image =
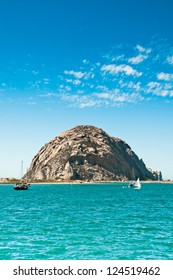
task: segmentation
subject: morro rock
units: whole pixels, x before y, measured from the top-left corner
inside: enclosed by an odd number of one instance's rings
[[[66,131],[61,134],[62,135],[56,137],[48,143],[44,145],[33,159],[29,169],[23,178],[33,180],[53,180],[66,181],[73,180],[96,181],[132,180],[140,177],[141,180],[157,180],[156,174],[149,169],[147,169],[144,163],[132,150],[129,145],[119,138],[111,137],[101,129],[93,126],[82,125]]]

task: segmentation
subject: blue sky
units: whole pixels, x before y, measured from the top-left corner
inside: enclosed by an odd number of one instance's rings
[[[162,1],[94,0],[73,1],[67,0],[60,1],[50,0],[19,0],[13,1],[0,1],[0,34],[1,38],[0,65],[0,127],[1,131],[0,160],[0,177],[20,177],[20,162],[24,160],[24,170],[28,167],[33,157],[44,144],[65,130],[80,124],[91,124],[102,128],[111,135],[125,140],[145,163],[154,170],[162,170],[164,178],[173,179],[173,133],[172,129],[173,117],[173,44],[173,2],[166,0]]]

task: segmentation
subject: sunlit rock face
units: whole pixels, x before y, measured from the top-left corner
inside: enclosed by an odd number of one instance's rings
[[[129,180],[139,178],[142,180],[157,180],[156,175],[151,170],[147,169],[143,161],[139,159],[137,155],[132,150],[129,145],[119,138],[111,137],[101,129],[93,126],[81,125],[64,132],[43,146],[33,159],[29,169],[23,178],[33,180],[52,180],[67,181],[71,180],[96,181],[100,181]]]

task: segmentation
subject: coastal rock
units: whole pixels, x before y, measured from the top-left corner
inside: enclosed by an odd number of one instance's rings
[[[163,180],[162,176],[162,172],[160,171],[152,171],[152,169],[148,168],[149,171],[153,174],[154,180],[161,181]]]
[[[81,125],[61,133],[61,135],[56,137],[48,143],[43,146],[33,159],[29,168],[23,179],[36,180],[48,180],[67,181],[72,180],[95,181],[133,180],[139,177],[142,180],[158,180],[159,173],[154,173],[146,167],[144,163],[132,150],[129,145],[119,138],[111,137],[101,129],[93,126]]]

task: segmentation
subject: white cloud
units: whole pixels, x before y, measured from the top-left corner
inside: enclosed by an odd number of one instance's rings
[[[83,61],[83,64],[89,64],[89,61],[85,59],[83,59],[82,63]]]
[[[109,65],[103,65],[101,69],[101,71],[108,72],[113,75],[115,75],[119,73],[124,73],[129,76],[130,75],[138,77],[139,77],[143,74],[140,72],[139,72],[131,67],[131,66],[123,64],[116,66],[115,64],[111,64]]]
[[[39,94],[38,97],[45,98],[43,97],[47,98],[54,97],[58,97],[58,94],[56,93],[50,92],[48,92],[44,94]]]
[[[98,62],[94,64],[94,68],[95,66],[98,67],[102,64],[99,62]]]
[[[29,100],[28,105],[32,105],[30,106],[35,105],[38,103],[34,101],[30,101]]]
[[[83,90],[79,90],[78,89],[77,94],[81,95],[85,92]]]
[[[98,101],[96,100],[91,100],[87,99],[89,100],[85,102],[81,102],[79,105],[80,108],[89,107],[97,106],[100,105]]]
[[[39,72],[34,70],[33,69],[32,74],[36,76],[37,74],[38,76]]]
[[[92,97],[94,96],[90,95],[83,95],[77,94],[73,95],[67,94],[62,94],[61,97],[62,100],[66,101],[71,104],[69,105],[72,107],[77,107],[81,108],[90,107],[98,106],[100,105],[100,101]]]
[[[119,103],[120,104],[131,103],[135,103],[140,101],[144,98],[139,94],[135,94],[137,93],[130,94],[122,92],[121,92],[118,90],[113,90],[112,92],[104,93],[96,93],[95,96],[100,99],[109,100],[112,104],[111,106],[115,105]]]
[[[127,61],[133,64],[138,64],[142,62],[148,58],[148,55],[144,55],[140,54],[138,56],[127,59],[129,60]]]
[[[141,90],[141,84],[140,82],[136,83],[132,82],[134,81],[127,82],[123,82],[125,81],[121,80],[120,79],[119,84],[122,90],[123,89],[128,89],[128,91],[131,90],[131,91],[140,92]]]
[[[152,93],[154,95],[164,97],[173,97],[173,89],[171,84],[164,84],[157,82],[152,82],[148,83],[146,92],[148,93]]]
[[[149,90],[153,90],[152,89],[161,87],[161,84],[157,82],[149,82],[151,83],[147,83],[149,84],[147,85],[149,89]]]
[[[86,74],[80,71],[78,72],[72,70],[70,71],[65,70],[64,73],[67,75],[71,75],[78,79],[82,78],[82,77]]]
[[[108,88],[106,86],[98,85],[96,88],[105,92],[106,91],[108,91]]]
[[[70,91],[71,89],[71,87],[69,86],[65,86],[65,90]]]
[[[173,65],[173,55],[168,57],[167,56],[167,61],[168,63]]]
[[[89,94],[91,95],[85,94],[73,94],[65,93],[65,92],[61,94],[61,99],[69,103],[71,107],[85,108],[86,107],[91,107],[110,106],[108,107],[122,106],[126,105],[128,103],[137,103],[143,100],[143,98],[140,94],[136,93],[128,94],[130,93],[122,92],[118,89],[114,89],[107,92],[95,93]]]
[[[95,74],[91,72],[86,73],[84,74],[84,78],[85,80],[92,79],[95,77]]]
[[[141,47],[143,46],[137,45],[136,44],[136,49],[141,52],[145,52],[145,48]]]
[[[69,83],[73,83],[73,80],[71,79],[66,79],[66,82]]]
[[[82,82],[78,79],[77,79],[73,81],[74,86],[75,85],[78,85]]]
[[[74,79],[66,79],[67,84],[68,83],[71,83],[75,85],[79,85],[81,82],[82,81],[78,79],[72,80]]]
[[[50,79],[46,78],[43,79],[44,82],[43,83],[47,85],[50,84]]]
[[[128,59],[128,62],[134,64],[138,64],[142,62],[147,59],[149,54],[151,51],[151,49],[149,48],[145,48],[139,45],[135,45],[137,46],[135,47],[139,52],[140,53],[136,56],[132,57]]]
[[[144,47],[140,45],[136,45],[133,49],[133,55],[130,56],[125,53],[126,48],[119,50],[115,53],[114,48],[107,56],[110,62],[105,62],[102,57],[101,62],[92,62],[85,59],[81,60],[81,65],[77,66],[79,71],[70,70],[72,71],[64,71],[59,88],[58,94],[60,99],[70,106],[81,108],[106,106],[104,107],[122,106],[130,104],[136,104],[140,102],[144,99],[149,100],[155,98],[165,99],[165,101],[173,97],[173,74],[168,72],[166,63],[165,62],[165,58],[167,55],[167,62],[171,64],[173,63],[173,56],[169,55],[172,51],[168,50],[161,57],[159,50],[152,44],[152,49],[148,47]],[[147,66],[143,63],[147,58]],[[159,60],[157,57],[159,53]]]
[[[95,93],[94,95],[99,98],[104,99],[113,99],[113,95],[110,93],[105,93],[107,92],[103,93],[105,92],[101,93]]]
[[[76,80],[68,79],[65,81],[69,82],[73,82],[71,83],[78,85],[76,84],[80,84],[79,78],[80,79],[82,78],[86,80],[92,79],[96,76],[95,75],[92,71],[84,72],[78,71],[80,72],[76,72],[72,70],[70,71],[65,70],[64,73],[65,75],[69,75],[74,77],[75,79]],[[92,68],[91,70],[93,70]]]
[[[120,56],[113,57],[112,60],[113,61],[119,61],[124,59],[124,55],[118,55]]]
[[[145,48],[139,45],[136,45],[136,49],[140,52],[142,52],[148,54],[151,52],[151,48]]]
[[[160,80],[169,81],[173,80],[173,74],[161,72],[162,73],[157,74],[157,78]]]

